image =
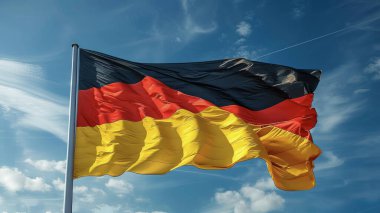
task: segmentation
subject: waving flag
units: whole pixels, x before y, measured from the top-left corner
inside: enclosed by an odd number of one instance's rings
[[[202,169],[227,169],[239,162],[255,158],[260,158],[266,161],[270,173],[277,187],[286,190],[302,190],[312,188],[315,184],[313,172],[313,160],[320,154],[320,150],[313,142],[309,131],[316,124],[316,113],[312,106],[313,93],[319,81],[320,70],[304,70],[241,59],[232,59],[202,62],[157,64],[132,62],[89,50],[80,49],[80,64],[76,142],[74,164],[74,177],[107,175],[118,176],[127,171],[142,174],[162,174],[184,165],[192,165]]]

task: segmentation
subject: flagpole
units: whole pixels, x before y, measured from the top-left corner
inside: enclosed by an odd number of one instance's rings
[[[73,189],[73,168],[74,152],[76,133],[77,102],[78,84],[78,54],[79,44],[72,44],[72,56],[71,79],[70,100],[69,117],[68,140],[67,150],[66,167],[65,185],[64,198],[64,206],[63,213],[72,213]]]

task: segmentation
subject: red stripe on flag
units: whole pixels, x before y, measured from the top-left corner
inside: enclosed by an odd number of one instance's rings
[[[77,126],[94,126],[106,123],[111,123],[120,120],[139,121],[148,116],[157,119],[162,119],[167,118],[180,109],[185,109],[194,113],[198,113],[207,108],[215,105],[210,102],[197,97],[191,96],[170,88],[161,82],[151,77],[146,77],[141,81],[134,84],[114,83],[98,88],[93,88],[79,91],[78,108],[78,117]],[[236,105],[222,106],[220,108],[233,113],[237,116],[249,123],[259,125],[273,125],[304,137],[309,138],[309,130],[316,124],[316,112],[311,106],[313,94],[309,94],[298,98],[288,99],[268,108],[257,111],[251,110],[241,106]]]

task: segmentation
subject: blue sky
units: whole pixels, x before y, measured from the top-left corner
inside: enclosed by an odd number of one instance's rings
[[[219,171],[205,171],[185,166],[164,176],[137,175],[128,173],[116,178],[104,177],[86,177],[74,181],[74,212],[168,212],[195,213],[232,212],[237,213],[260,212],[380,212],[380,127],[378,123],[380,98],[380,2],[374,0],[318,1],[299,0],[285,1],[245,0],[119,1],[0,1],[0,124],[0,212],[61,212],[63,199],[63,185],[65,161],[71,55],[71,44],[76,41],[81,47],[140,62],[170,62],[199,61],[235,57],[245,57],[250,59],[302,68],[317,68],[323,70],[321,82],[316,92],[315,105],[319,114],[317,127],[313,131],[315,143],[323,150],[322,156],[316,160],[317,185],[313,190],[297,192],[280,191],[274,188],[264,163],[258,159],[242,163],[229,170]]]

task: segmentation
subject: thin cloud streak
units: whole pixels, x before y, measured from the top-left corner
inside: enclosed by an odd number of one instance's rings
[[[282,52],[289,49],[303,45],[320,39],[334,35],[339,33],[345,31],[352,29],[356,27],[360,27],[361,25],[370,23],[379,19],[380,19],[380,16],[377,16],[377,17],[367,20],[360,22],[361,23],[351,25],[329,33],[313,38],[296,44],[288,46],[284,48],[273,51],[263,55],[259,56],[253,59],[255,60],[268,56],[281,52]]]

